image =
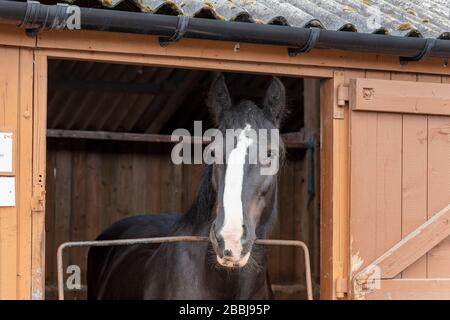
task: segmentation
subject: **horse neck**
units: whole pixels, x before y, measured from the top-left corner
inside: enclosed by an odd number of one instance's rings
[[[183,232],[196,235],[207,235],[209,231],[209,226],[211,225],[213,218],[213,213],[215,201],[215,194],[211,183],[212,167],[211,165],[205,165],[203,171],[200,186],[194,201],[189,210],[182,217],[176,229],[179,234]]]

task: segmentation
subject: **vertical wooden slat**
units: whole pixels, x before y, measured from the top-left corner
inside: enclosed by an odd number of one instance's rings
[[[292,200],[293,192],[293,181],[294,171],[293,169],[294,161],[289,157],[284,164],[282,170],[283,184],[279,184],[279,205],[280,207],[278,219],[280,224],[280,239],[293,239],[293,232],[294,226],[293,222],[294,204]],[[286,247],[280,247],[280,257],[279,261],[280,279],[281,283],[292,283],[292,279],[290,279],[293,269],[292,260],[293,256],[293,252],[292,248]]]
[[[56,243],[56,233],[54,232],[58,227],[56,224],[57,215],[55,214],[56,178],[56,154],[54,144],[48,143],[47,145],[46,170],[46,205],[45,212],[46,210],[45,233],[47,243]],[[56,299],[56,292],[50,288],[56,287],[55,279],[56,275],[54,265],[56,265],[56,255],[48,253],[52,251],[47,251],[45,262],[46,266],[45,282],[46,284],[46,299]]]
[[[29,204],[31,202],[32,186],[32,154],[33,114],[33,50],[29,49],[21,48],[19,59],[20,64],[19,77],[20,94],[19,97],[18,133],[17,148],[17,185],[18,219],[18,232],[19,236],[18,243],[18,285],[17,283],[18,290],[17,299],[29,299],[31,293],[30,289],[31,285],[31,263],[30,259],[31,253],[31,214]]]
[[[149,182],[149,188],[147,192],[148,196],[148,205],[149,213],[155,214],[161,212],[161,201],[160,196],[162,192],[161,184],[162,182],[161,171],[161,167],[163,163],[162,156],[160,155],[161,149],[159,145],[153,145],[148,147],[153,149],[151,159],[148,163],[147,175],[148,175],[147,179]]]
[[[402,186],[402,236],[405,236],[426,220],[426,212],[424,216],[423,206],[426,205],[426,175],[424,180],[423,172],[426,172],[426,157],[417,154],[423,150],[424,143],[420,144],[420,137],[423,121],[427,116],[418,116],[403,115],[403,135]],[[426,276],[426,257],[423,257],[403,272],[401,277],[406,278],[418,278]],[[410,81],[417,81],[417,75],[414,73],[402,73],[392,72],[391,79],[395,80]],[[425,190],[422,189],[425,185]],[[420,151],[416,150],[417,147]]]
[[[425,150],[420,150],[425,152],[425,157],[427,157],[427,167],[422,167],[420,172],[428,172],[428,176],[426,180],[422,180],[427,189],[425,195],[422,195],[422,199],[426,201],[424,205],[428,207],[427,211],[427,218],[429,219],[431,214],[436,211],[430,211],[430,207],[429,200],[430,202],[429,192],[430,194],[429,185],[429,162],[430,154]],[[418,265],[421,265],[421,270],[420,274],[417,274],[417,277],[424,277],[429,276],[429,270],[431,264],[433,269],[433,262],[430,263],[430,259],[433,260],[431,256],[435,251],[431,250],[427,255],[419,260],[409,268],[414,268]],[[422,82],[441,83],[442,79],[441,76],[435,75],[417,74],[417,81]],[[428,142],[427,139],[426,141],[428,151],[430,147],[429,140],[430,139],[428,136]],[[429,133],[429,120],[428,120],[427,126],[427,130],[426,137]],[[445,247],[444,243],[442,243],[433,250],[440,250],[436,249],[443,246]],[[431,116],[423,116],[424,118],[429,119]],[[439,266],[439,262],[435,264]],[[447,201],[450,199],[448,197]],[[423,215],[423,212],[420,214]],[[414,228],[418,226],[416,225]],[[425,267],[423,266],[425,263]],[[406,118],[406,116],[403,117]]]
[[[17,285],[18,257],[17,253],[18,239],[18,207],[17,203],[15,207],[0,207],[0,300],[5,299],[17,299]],[[0,128],[4,130],[8,129],[16,131],[14,139],[17,141],[19,135],[17,131],[18,125],[18,115],[19,103],[18,98],[20,90],[19,83],[19,49],[15,48],[0,47],[0,55],[3,59],[0,63]],[[17,151],[14,150],[16,164],[12,165],[17,168],[18,160]],[[16,176],[16,204],[18,199],[17,198],[17,178]]]
[[[378,114],[377,125],[377,143],[376,147],[377,151],[376,165],[375,169],[377,174],[376,179],[376,204],[377,208],[376,235],[376,255],[379,256],[382,254],[396,243],[401,240],[401,198],[402,172],[401,168],[402,164],[402,115],[396,114]]]
[[[55,243],[48,243],[47,250],[49,255],[55,255],[58,246],[64,242],[70,241],[70,232],[72,228],[71,222],[72,210],[71,212],[72,204],[72,158],[70,150],[65,149],[69,148],[70,144],[63,141],[58,141],[53,151],[55,154],[55,177],[54,182],[56,186],[52,188],[48,183],[47,187],[50,193],[53,188],[55,191],[55,206],[54,210],[55,218],[55,229],[50,231],[56,235],[54,235]],[[67,266],[69,262],[69,256],[67,253],[63,258],[64,265]],[[47,265],[46,267],[55,270],[56,265]],[[54,276],[51,283],[56,284],[57,279]],[[56,293],[52,296],[56,298]],[[53,274],[57,274],[54,270]]]
[[[320,195],[322,202],[320,213],[321,224],[320,245],[320,250],[321,254],[320,261],[321,274],[320,281],[320,299],[332,299],[335,295],[335,286],[334,282],[335,274],[333,263],[335,256],[333,245],[336,232],[333,223],[335,218],[333,214],[333,155],[333,141],[334,137],[333,130],[333,110],[336,98],[335,92],[339,81],[335,78],[322,81],[320,95],[321,107],[320,111],[321,117],[321,135],[322,139],[321,152],[321,188]]]
[[[403,164],[402,168],[403,172],[402,201],[402,236],[405,236],[427,220],[427,123],[427,116],[419,115],[403,115]],[[412,265],[402,272],[402,278],[422,278],[426,277],[426,255],[417,261]]]
[[[377,113],[351,112],[351,152],[350,156],[351,160],[351,195],[350,202],[351,236],[351,250],[352,276],[359,270],[360,270],[376,259],[376,244],[375,240],[377,231],[376,218],[377,213],[376,198],[376,170],[367,170],[367,168],[376,168],[376,148],[377,126]]]
[[[348,280],[351,279],[353,266],[353,256],[358,256],[359,250],[354,255],[353,236],[351,229],[352,223],[352,203],[350,202],[351,182],[350,165],[352,160],[351,149],[352,138],[350,130],[353,119],[347,104],[344,109],[344,115],[343,119],[335,119],[336,138],[333,140],[337,141],[337,146],[334,152],[334,157],[333,161],[336,172],[335,176],[338,177],[334,192],[339,197],[333,196],[334,205],[339,214],[339,238],[340,252],[338,260],[340,264],[342,279],[338,280],[341,286],[344,279]],[[363,78],[367,76],[364,71],[354,71],[346,70],[344,77],[344,85],[349,86],[351,79],[358,78]],[[343,294],[339,292],[339,297],[344,298]]]
[[[86,166],[87,152],[82,149],[72,153],[72,178],[70,182],[72,185],[71,206],[70,210],[72,214],[71,216],[70,241],[82,241],[87,239],[86,233],[88,229],[87,224],[88,195],[87,184],[88,180]],[[75,265],[83,269],[84,261],[84,248],[75,248],[70,251],[69,262],[70,265]],[[74,290],[70,292],[72,299],[79,299],[80,292]],[[82,148],[83,148],[88,144],[84,141],[79,141]],[[89,203],[90,206],[93,203]]]
[[[125,145],[120,149],[124,149],[119,154],[117,158],[118,173],[118,179],[119,183],[117,186],[117,197],[116,201],[117,207],[116,206],[117,214],[117,220],[121,219],[127,216],[131,213],[131,202],[132,198],[130,197],[132,190],[132,159],[131,148]]]
[[[36,200],[40,197],[44,196],[45,183],[46,151],[46,112],[47,90],[47,57],[36,53],[34,63],[34,83],[33,138],[33,196]],[[32,214],[32,246],[31,259],[32,277],[31,281],[32,293],[32,299],[44,299],[45,295],[45,199],[42,198],[43,210],[40,209],[37,203],[32,204],[37,206]]]
[[[294,238],[305,242],[309,247],[311,251],[318,251],[319,241],[315,242],[313,237],[308,237],[310,229],[310,223],[315,219],[307,219],[305,218],[310,212],[306,209],[308,193],[306,169],[304,154],[305,153],[297,155],[294,163],[293,190],[292,198],[295,204],[293,213],[294,215],[293,225],[294,229]],[[294,250],[294,276],[295,282],[306,286],[304,275],[305,270],[304,255],[300,250]],[[312,270],[317,270],[318,262],[314,265],[314,253],[310,251],[311,255],[311,264]],[[280,179],[281,184],[286,183],[284,179]],[[312,281],[318,283],[319,279],[317,278]],[[318,274],[314,274],[314,276],[319,276]],[[320,195],[316,194],[316,198]]]
[[[91,146],[86,156],[86,168],[84,172],[86,176],[86,201],[87,203],[85,208],[86,212],[86,229],[85,240],[94,240],[98,235],[100,223],[100,214],[103,209],[101,177],[100,174],[102,161],[101,154],[92,151],[92,146]]]
[[[364,112],[352,112],[351,121],[351,194],[352,264],[353,272],[365,266],[391,246],[401,239],[401,171],[402,119],[401,115]],[[366,78],[389,79],[391,74],[384,72],[366,72]]]
[[[301,240],[305,241],[310,246],[311,250],[310,254],[312,270],[318,270],[320,262],[320,252],[319,248],[320,238],[320,170],[319,166],[320,150],[320,80],[304,78],[303,81],[303,91],[304,129],[306,140],[314,142],[313,155],[313,168],[310,168],[310,150],[307,151],[304,160],[296,158],[296,165],[297,169],[294,181],[296,198],[298,199],[296,203],[297,207],[294,213],[296,219],[293,224],[297,227],[296,236],[301,236]],[[300,268],[296,267],[297,277],[301,280],[304,270],[303,253],[296,249],[295,263],[300,264]],[[311,169],[313,173],[314,193],[308,195],[309,181],[309,176]],[[319,284],[319,274],[313,274],[314,282]]]
[[[438,211],[449,203],[450,199],[450,117],[438,116],[429,116],[428,119],[428,213],[429,217],[434,213]],[[428,278],[443,278],[450,277],[450,238],[447,238],[439,244],[428,253]]]
[[[378,113],[377,120],[376,152],[377,156],[376,161],[376,206],[377,210],[376,223],[376,244],[375,251],[377,257],[401,239],[401,173],[402,127],[402,116],[397,114],[386,114]],[[367,78],[382,79],[392,79],[390,72],[379,72],[369,71],[365,73]]]
[[[147,212],[146,207],[147,200],[148,194],[143,190],[146,190],[148,181],[147,180],[147,169],[145,151],[145,145],[141,144],[137,145],[133,145],[132,166],[132,191],[131,198],[132,214],[142,214]]]

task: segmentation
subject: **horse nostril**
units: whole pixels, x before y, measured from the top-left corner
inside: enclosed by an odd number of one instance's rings
[[[228,249],[227,249],[225,250],[224,251],[224,256],[227,257],[232,257],[232,251]]]

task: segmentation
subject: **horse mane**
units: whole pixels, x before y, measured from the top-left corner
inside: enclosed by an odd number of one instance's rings
[[[190,208],[183,216],[180,221],[180,226],[190,226],[196,228],[201,227],[208,223],[212,222],[213,218],[213,213],[216,197],[212,184],[211,180],[212,176],[212,165],[205,164],[203,167],[201,182],[196,196]]]

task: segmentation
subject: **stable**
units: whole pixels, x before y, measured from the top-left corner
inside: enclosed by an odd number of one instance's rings
[[[390,0],[380,4],[355,1],[352,7],[333,0],[314,4],[307,1],[207,1],[117,0],[93,3],[80,0],[70,5],[56,5],[56,1],[26,2],[0,0],[0,147],[0,299],[40,299],[56,297],[56,249],[63,241],[93,240],[104,228],[117,219],[140,213],[183,212],[189,207],[198,186],[201,169],[199,165],[176,165],[170,162],[171,132],[178,127],[192,131],[193,121],[202,121],[206,128],[212,126],[203,100],[214,71],[223,71],[233,97],[260,101],[271,76],[278,76],[286,87],[290,112],[280,131],[287,148],[286,162],[279,172],[280,214],[271,238],[303,240],[310,248],[315,297],[323,299],[450,299],[450,72],[447,66],[450,53],[448,10],[437,1],[412,1],[407,9]],[[270,251],[269,267],[276,298],[305,298],[303,254],[291,248],[277,248]],[[86,250],[73,249],[65,258],[65,265],[77,265],[84,273]],[[68,298],[86,298],[83,288],[68,292]],[[68,25],[69,18],[80,22]]]

